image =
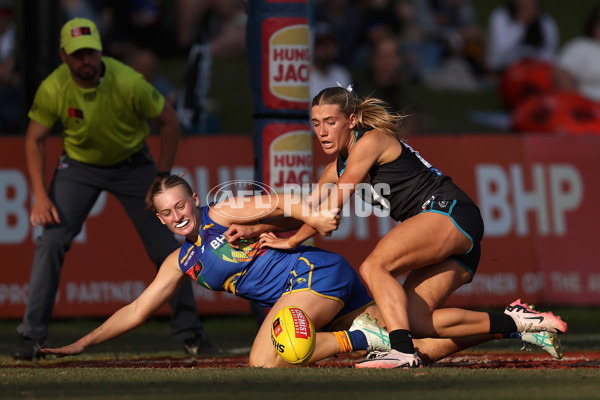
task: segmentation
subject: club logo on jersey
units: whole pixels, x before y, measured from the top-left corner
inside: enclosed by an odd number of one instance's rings
[[[300,285],[306,282],[307,280],[304,278],[300,278],[302,277],[298,278],[297,277],[296,282],[299,286]]]
[[[187,270],[186,273],[195,280],[200,275],[204,268],[202,263],[199,259],[196,264],[192,267]]]
[[[76,27],[71,30],[71,36],[74,37],[78,37],[84,35],[91,35],[91,28],[89,27],[84,26],[82,27]]]
[[[69,117],[74,118],[78,118],[82,119],[84,118],[83,113],[83,111],[78,109],[73,108],[69,108],[68,111],[68,113]]]

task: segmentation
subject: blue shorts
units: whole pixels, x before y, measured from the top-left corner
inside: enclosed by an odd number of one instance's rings
[[[337,301],[342,304],[343,308],[334,318],[329,325],[351,313],[366,307],[374,301],[368,294],[356,271],[351,267],[347,260],[340,255],[316,248],[307,247],[302,253],[289,275],[286,288],[282,295],[300,291],[310,291],[317,295]],[[327,331],[327,326],[322,329]]]
[[[483,237],[484,229],[483,221],[478,208],[474,203],[457,200],[437,200],[431,202],[423,212],[434,212],[448,216],[459,230],[468,237],[471,242],[471,248],[464,254],[453,255],[451,258],[457,262],[471,273],[471,280],[477,269],[481,254],[481,241]]]

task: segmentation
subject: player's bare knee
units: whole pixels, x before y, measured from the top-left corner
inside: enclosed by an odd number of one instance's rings
[[[359,267],[358,271],[361,278],[368,284],[371,280],[371,278],[376,269],[380,267],[377,265],[367,260],[365,260]]]

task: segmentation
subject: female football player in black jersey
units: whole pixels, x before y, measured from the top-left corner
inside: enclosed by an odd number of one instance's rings
[[[389,110],[387,104],[376,98],[360,99],[351,88],[333,87],[323,90],[312,100],[311,119],[315,132],[324,152],[329,155],[337,155],[337,159],[326,167],[320,178],[318,188],[308,199],[323,199],[324,188],[328,188],[327,208],[341,208],[354,191],[367,185],[369,190],[361,190],[363,198],[375,206],[384,208],[399,224],[383,237],[359,268],[359,272],[372,294],[390,333],[391,351],[380,353],[356,366],[367,368],[403,368],[422,367],[422,362],[415,349],[412,338],[454,338],[458,344],[470,341],[480,334],[509,335],[513,332],[566,332],[567,326],[562,320],[550,313],[537,313],[519,300],[508,306],[504,313],[487,313],[444,307],[445,302],[454,291],[471,281],[479,263],[484,226],[478,207],[453,181],[431,165],[406,143],[401,124],[404,116]],[[264,246],[279,248],[293,248],[318,232],[305,223],[296,234],[287,239],[267,237],[262,240]],[[404,273],[409,273],[403,285],[395,278]]]

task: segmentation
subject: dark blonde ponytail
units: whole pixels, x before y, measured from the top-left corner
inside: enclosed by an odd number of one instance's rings
[[[311,107],[319,105],[336,104],[340,107],[341,112],[348,118],[354,113],[357,117],[358,125],[359,129],[375,129],[401,140],[406,139],[407,136],[401,126],[401,121],[407,116],[391,111],[388,104],[382,100],[372,97],[368,97],[363,100],[359,99],[355,92],[341,87],[330,87],[323,90],[316,95],[312,102]]]

